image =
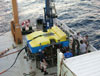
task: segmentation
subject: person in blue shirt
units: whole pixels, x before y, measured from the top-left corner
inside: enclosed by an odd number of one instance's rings
[[[74,55],[70,52],[69,52],[68,48],[64,54],[64,57],[67,58],[69,58],[73,56]]]

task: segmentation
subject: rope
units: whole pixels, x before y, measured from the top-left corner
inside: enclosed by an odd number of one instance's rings
[[[0,75],[1,75],[9,70],[13,67],[17,60],[20,54],[26,47],[26,46],[20,50],[19,51],[17,55],[13,64],[7,69],[1,72],[0,71]]]
[[[17,51],[6,54],[7,55],[0,56],[0,58],[2,58],[15,53],[19,52],[21,50],[17,50]]]
[[[12,49],[15,49],[17,47],[13,45],[11,46],[13,47],[8,48],[5,50],[1,52],[0,53],[0,57],[4,55],[6,53]]]
[[[0,57],[9,51],[9,49],[7,49],[1,52],[0,53]]]

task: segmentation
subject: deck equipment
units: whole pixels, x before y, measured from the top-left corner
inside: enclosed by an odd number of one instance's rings
[[[47,29],[51,28],[52,26],[53,28],[53,19],[58,17],[57,16],[57,15],[55,7],[54,0],[45,0],[45,4],[44,13],[44,23],[43,30],[44,32],[48,30]]]
[[[14,19],[15,20],[11,21],[11,30],[14,40],[16,44],[21,44],[23,41],[20,27],[18,15],[17,3],[16,0],[12,0],[13,13]]]
[[[69,40],[67,39],[68,37],[61,29],[56,26],[51,27],[53,28],[47,30],[47,32],[37,31],[34,32],[26,36],[26,38],[28,46],[29,47],[31,52],[34,53],[38,53],[40,49],[43,50],[47,47],[51,45],[52,45],[52,43],[58,44],[62,44],[63,47],[65,47],[69,45]]]

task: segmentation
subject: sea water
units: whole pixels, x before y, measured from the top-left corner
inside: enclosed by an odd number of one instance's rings
[[[58,18],[59,19],[67,25],[77,32],[80,32],[83,36],[88,35],[89,35],[89,39],[91,44],[98,49],[100,49],[100,0],[55,0],[56,10],[57,10]],[[18,4],[19,19],[19,23],[20,23],[25,20],[28,19],[34,19],[40,16],[40,14],[44,14],[43,11],[44,13],[43,7],[45,6],[45,2],[44,1],[46,0],[17,0]],[[13,18],[12,13],[12,9],[11,0],[0,0],[0,33],[6,32],[10,30],[10,22]]]

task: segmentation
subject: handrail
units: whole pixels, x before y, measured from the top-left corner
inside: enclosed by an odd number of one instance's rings
[[[56,19],[56,23],[57,21],[58,26],[62,28],[66,31],[71,35],[73,35],[77,33],[70,28],[64,23],[63,24],[60,20]],[[91,52],[94,51],[99,51],[94,47],[92,46],[94,45],[89,44],[89,49]]]

